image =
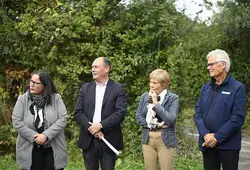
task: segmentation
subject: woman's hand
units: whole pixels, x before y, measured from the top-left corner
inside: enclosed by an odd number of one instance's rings
[[[158,102],[158,98],[157,100],[158,96],[152,89],[151,91],[151,95],[153,102],[153,104],[157,104]]]
[[[45,144],[47,140],[47,136],[46,135],[42,133],[43,134],[38,134],[34,135],[35,142],[40,145],[41,145]]]

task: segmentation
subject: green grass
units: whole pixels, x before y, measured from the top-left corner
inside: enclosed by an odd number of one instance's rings
[[[3,156],[0,156],[0,170],[19,170],[13,157],[13,155],[7,155]]]
[[[175,159],[174,169],[177,170],[203,170],[202,160],[200,159],[192,159],[188,157],[180,156],[182,157],[177,156]]]
[[[177,155],[175,159],[174,169],[177,170],[200,170],[204,169],[202,167],[201,160],[197,160],[195,159],[193,160],[188,157],[182,156]],[[130,159],[132,158],[126,158],[124,159],[118,159],[116,163],[117,164],[115,169],[120,170],[145,170],[144,165],[142,162],[138,162],[135,160]],[[18,168],[14,159],[13,160],[13,156],[8,155],[6,156],[1,156],[0,159],[0,170],[18,170]],[[83,162],[69,162],[67,168],[66,166],[65,170],[83,170],[84,168]]]

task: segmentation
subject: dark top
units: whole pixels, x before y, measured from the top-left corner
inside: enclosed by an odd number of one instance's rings
[[[204,136],[208,133],[214,133],[215,137],[218,142],[217,149],[230,150],[241,150],[241,128],[245,120],[246,114],[246,97],[245,88],[243,84],[230,76],[230,74],[228,74],[225,80],[219,86],[215,84],[215,79],[212,78],[212,80],[204,85],[201,89],[200,96],[196,105],[194,118],[199,134],[199,146],[200,150],[206,149],[201,146],[204,141]]]
[[[119,150],[123,149],[123,140],[121,128],[121,124],[125,118],[127,107],[127,95],[124,86],[111,80],[109,80],[106,88],[103,100],[102,106],[101,117],[102,131],[106,140],[110,142],[115,148]],[[74,116],[76,121],[80,126],[80,134],[78,142],[78,146],[83,150],[88,149],[91,141],[94,137],[93,135],[89,133],[88,129],[90,126],[89,122],[93,122],[93,118],[95,109],[96,83],[95,81],[94,81],[87,83],[83,84],[80,90],[76,105],[75,104]]]

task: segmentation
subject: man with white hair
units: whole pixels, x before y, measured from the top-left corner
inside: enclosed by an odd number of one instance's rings
[[[241,148],[241,142],[242,134],[241,129],[246,117],[246,94],[244,85],[240,82],[230,76],[229,72],[230,66],[230,60],[227,53],[219,48],[208,53],[207,58],[207,69],[210,75],[211,81],[205,84],[201,89],[200,96],[196,105],[194,118],[199,134],[199,148],[203,154],[204,170],[220,170],[220,166],[222,165],[223,170],[238,170],[239,153]]]

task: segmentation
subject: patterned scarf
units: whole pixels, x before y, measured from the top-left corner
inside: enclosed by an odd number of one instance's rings
[[[28,93],[30,98],[32,102],[29,108],[31,113],[34,115],[34,119],[35,119],[34,121],[35,127],[38,133],[42,133],[44,130],[44,108],[46,104],[46,97],[45,97],[42,95],[38,94],[34,94]]]

